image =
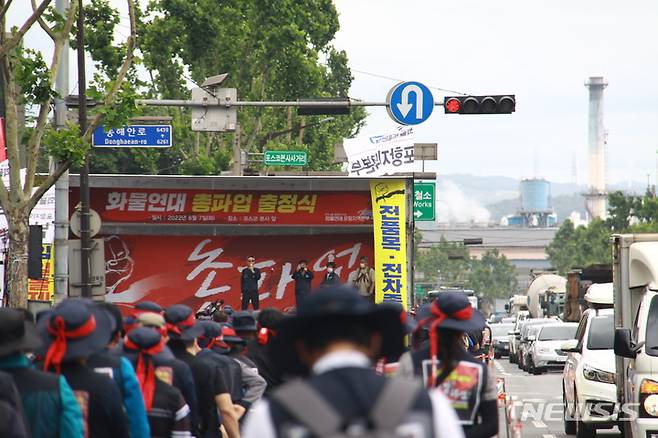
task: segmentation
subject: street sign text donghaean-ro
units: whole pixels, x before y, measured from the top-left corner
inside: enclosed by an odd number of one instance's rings
[[[107,131],[101,126],[94,131],[92,137],[92,145],[95,147],[116,147],[139,148],[170,148],[173,144],[172,125],[129,125],[123,127]]]
[[[264,156],[264,164],[267,166],[306,166],[308,163],[308,154],[304,151],[265,151]]]
[[[420,183],[414,183],[413,214],[415,221],[432,221],[436,220],[435,210],[436,212],[435,201],[436,182],[422,182]]]

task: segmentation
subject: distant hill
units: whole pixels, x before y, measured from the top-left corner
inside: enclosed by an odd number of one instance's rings
[[[465,174],[448,174],[437,176],[437,209],[438,221],[442,223],[499,223],[503,216],[516,213],[519,207],[519,179],[503,176],[481,176]],[[580,212],[583,218],[585,214],[584,200],[581,194],[585,192],[585,186],[568,183],[551,183],[551,194],[552,204],[557,214],[560,222],[574,211]],[[609,190],[622,190],[639,194],[644,192],[646,186],[638,181],[629,183],[612,185]]]

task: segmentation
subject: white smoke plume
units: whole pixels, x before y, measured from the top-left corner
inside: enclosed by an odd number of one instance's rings
[[[437,222],[453,224],[460,223],[476,223],[480,224],[489,223],[492,214],[476,200],[472,197],[468,197],[455,183],[449,180],[442,180],[437,187]]]

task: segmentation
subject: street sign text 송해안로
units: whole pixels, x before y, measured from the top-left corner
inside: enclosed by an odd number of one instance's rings
[[[432,221],[436,220],[435,213],[436,210],[435,203],[436,182],[423,182],[414,184],[413,214],[415,221]]]
[[[265,151],[264,156],[264,164],[268,166],[306,166],[308,163],[308,154],[304,151]]]
[[[391,118],[398,123],[404,125],[416,125],[421,123],[428,119],[433,112],[434,104],[434,99],[431,91],[424,85],[418,82],[403,82],[393,87],[389,92],[387,98],[387,110]]]
[[[129,125],[123,127],[106,131],[101,125],[95,130],[92,136],[92,145],[95,147],[123,147],[146,148],[170,148],[173,144],[172,125]]]

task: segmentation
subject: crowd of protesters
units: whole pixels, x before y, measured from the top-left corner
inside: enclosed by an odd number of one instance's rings
[[[490,437],[497,433],[497,418],[490,390],[494,377],[487,366],[470,356],[461,339],[464,333],[482,330],[485,321],[462,294],[444,294],[431,305],[419,310],[415,322],[398,305],[372,303],[369,289],[335,282],[311,292],[304,287],[295,291],[302,296],[294,314],[286,315],[273,307],[254,313],[223,306],[208,314],[179,303],[163,309],[155,302],[140,302],[125,315],[113,304],[72,298],[34,316],[25,310],[0,309],[0,428],[3,437],[119,438],[126,437],[231,437],[394,436],[417,437]],[[310,281],[305,262],[301,261],[296,281]],[[355,277],[370,275],[364,262]],[[453,396],[457,380],[461,386],[458,399]],[[404,348],[409,335],[413,349]],[[254,305],[252,294],[247,301]]]

